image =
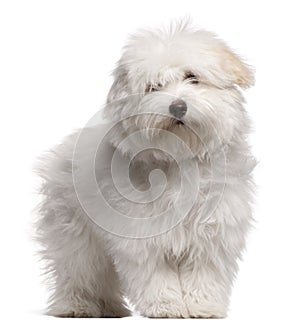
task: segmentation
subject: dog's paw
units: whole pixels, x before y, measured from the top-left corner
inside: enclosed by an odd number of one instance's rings
[[[227,315],[226,309],[222,306],[215,305],[211,304],[193,303],[187,303],[187,308],[189,313],[189,317],[192,318],[225,318]]]
[[[48,314],[53,316],[65,318],[86,318],[101,317],[99,316],[95,316],[94,314],[88,313],[84,311],[77,311],[73,310],[75,311],[69,311],[61,313],[56,313],[58,314],[49,312]]]
[[[72,305],[67,306],[67,304],[55,304],[50,307],[47,314],[53,316],[67,318],[98,318],[105,317],[110,318],[117,317],[115,318],[121,317],[125,317],[131,315],[130,311],[122,304],[114,302],[107,302],[101,301],[98,303],[90,302],[72,303]]]
[[[76,293],[71,295],[67,295],[62,298],[56,298],[56,296],[53,297],[52,302],[48,307],[47,315],[58,317],[67,318],[84,318],[101,317],[101,309],[100,305],[92,300],[88,300],[84,298],[80,298]]]
[[[167,302],[163,303],[159,303],[150,305],[146,307],[143,307],[139,312],[142,316],[150,318],[185,318],[189,317],[189,315],[186,308],[184,304],[180,305],[176,303],[168,302],[170,303]]]
[[[123,304],[118,303],[114,302],[106,302],[103,307],[103,313],[102,317],[113,318],[117,318],[130,316],[131,315],[131,311]]]
[[[102,313],[100,309],[94,309],[81,307],[75,306],[77,307],[66,307],[62,308],[56,307],[51,308],[47,313],[49,315],[57,317],[68,318],[93,318],[102,317]]]

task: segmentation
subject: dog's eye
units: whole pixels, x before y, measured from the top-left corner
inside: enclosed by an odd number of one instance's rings
[[[185,72],[184,79],[186,81],[187,81],[192,84],[198,84],[199,82],[199,81],[196,75],[191,72],[187,72],[186,74]]]
[[[145,91],[147,93],[158,91],[162,88],[162,84],[158,83],[156,84],[148,84]]]

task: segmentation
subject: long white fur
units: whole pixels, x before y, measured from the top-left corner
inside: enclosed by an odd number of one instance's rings
[[[131,314],[123,299],[125,295],[140,314],[149,317],[226,317],[232,284],[238,269],[238,261],[245,246],[245,237],[251,226],[252,179],[251,172],[255,164],[247,140],[250,125],[248,116],[244,109],[241,88],[249,87],[254,83],[253,72],[237,55],[213,34],[202,30],[196,30],[185,24],[180,24],[168,31],[162,30],[143,30],[131,37],[114,73],[114,81],[104,111],[106,119],[117,122],[132,115],[140,114],[135,118],[122,121],[107,142],[107,147],[114,151],[122,139],[136,130],[144,129],[142,138],[137,141],[128,140],[119,150],[124,158],[130,154],[134,142],[142,144],[150,139],[154,148],[160,148],[160,133],[149,129],[154,128],[170,130],[184,141],[194,153],[193,157],[183,151],[175,142],[167,146],[178,153],[179,161],[187,165],[197,163],[202,183],[197,201],[186,217],[174,228],[163,234],[143,239],[135,239],[117,236],[103,230],[91,221],[80,205],[73,185],[72,168],[73,151],[80,131],[68,137],[43,160],[38,169],[43,181],[41,192],[44,196],[40,209],[40,218],[37,224],[37,237],[42,246],[41,254],[46,263],[53,289],[49,304],[49,314],[57,316],[92,317],[119,317]],[[163,210],[172,205],[172,196],[177,192],[176,165],[170,158],[155,150],[149,150],[133,163],[131,175],[136,186],[145,187],[148,181],[146,176],[156,167],[165,170],[169,189],[158,203],[134,207],[130,202],[122,202],[119,195],[108,192],[111,204],[120,207],[129,214],[142,212],[152,216],[158,209]],[[221,150],[226,156],[226,177],[218,177],[222,183],[216,193],[221,199],[208,221],[203,219],[201,212],[211,179],[209,155],[213,156],[222,173],[223,161],[218,161]],[[186,126],[172,124],[167,116],[170,103],[177,98],[185,100],[188,105],[186,117]],[[89,151],[89,140],[94,140],[96,128],[87,128],[87,140],[80,151],[85,158]],[[192,72],[199,77],[199,83],[195,85],[183,80],[185,72]],[[149,93],[145,92],[148,84],[161,85],[160,91]],[[189,131],[189,125],[196,129],[201,141]],[[104,177],[102,182],[108,186],[112,183]]]

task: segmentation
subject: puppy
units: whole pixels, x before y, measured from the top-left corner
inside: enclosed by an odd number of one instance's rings
[[[41,253],[51,279],[52,294],[49,303],[48,314],[66,317],[121,317],[131,315],[123,297],[126,297],[139,313],[145,317],[190,318],[221,318],[226,316],[233,281],[238,269],[238,261],[245,246],[245,237],[251,226],[252,179],[251,173],[255,165],[247,140],[250,125],[248,116],[243,106],[242,90],[255,84],[253,70],[223,42],[210,32],[194,29],[188,24],[179,24],[167,30],[141,31],[131,37],[114,72],[114,80],[103,111],[105,121],[99,123],[98,116],[93,117],[85,128],[68,137],[42,160],[39,166],[39,173],[43,180],[41,191],[43,198],[39,210],[39,219],[37,223],[37,238],[42,246]]]

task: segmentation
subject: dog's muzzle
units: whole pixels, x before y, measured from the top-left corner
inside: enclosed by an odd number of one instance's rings
[[[179,99],[177,99],[170,104],[169,109],[170,114],[174,116],[175,118],[180,119],[186,114],[187,110],[187,105],[183,100]]]

